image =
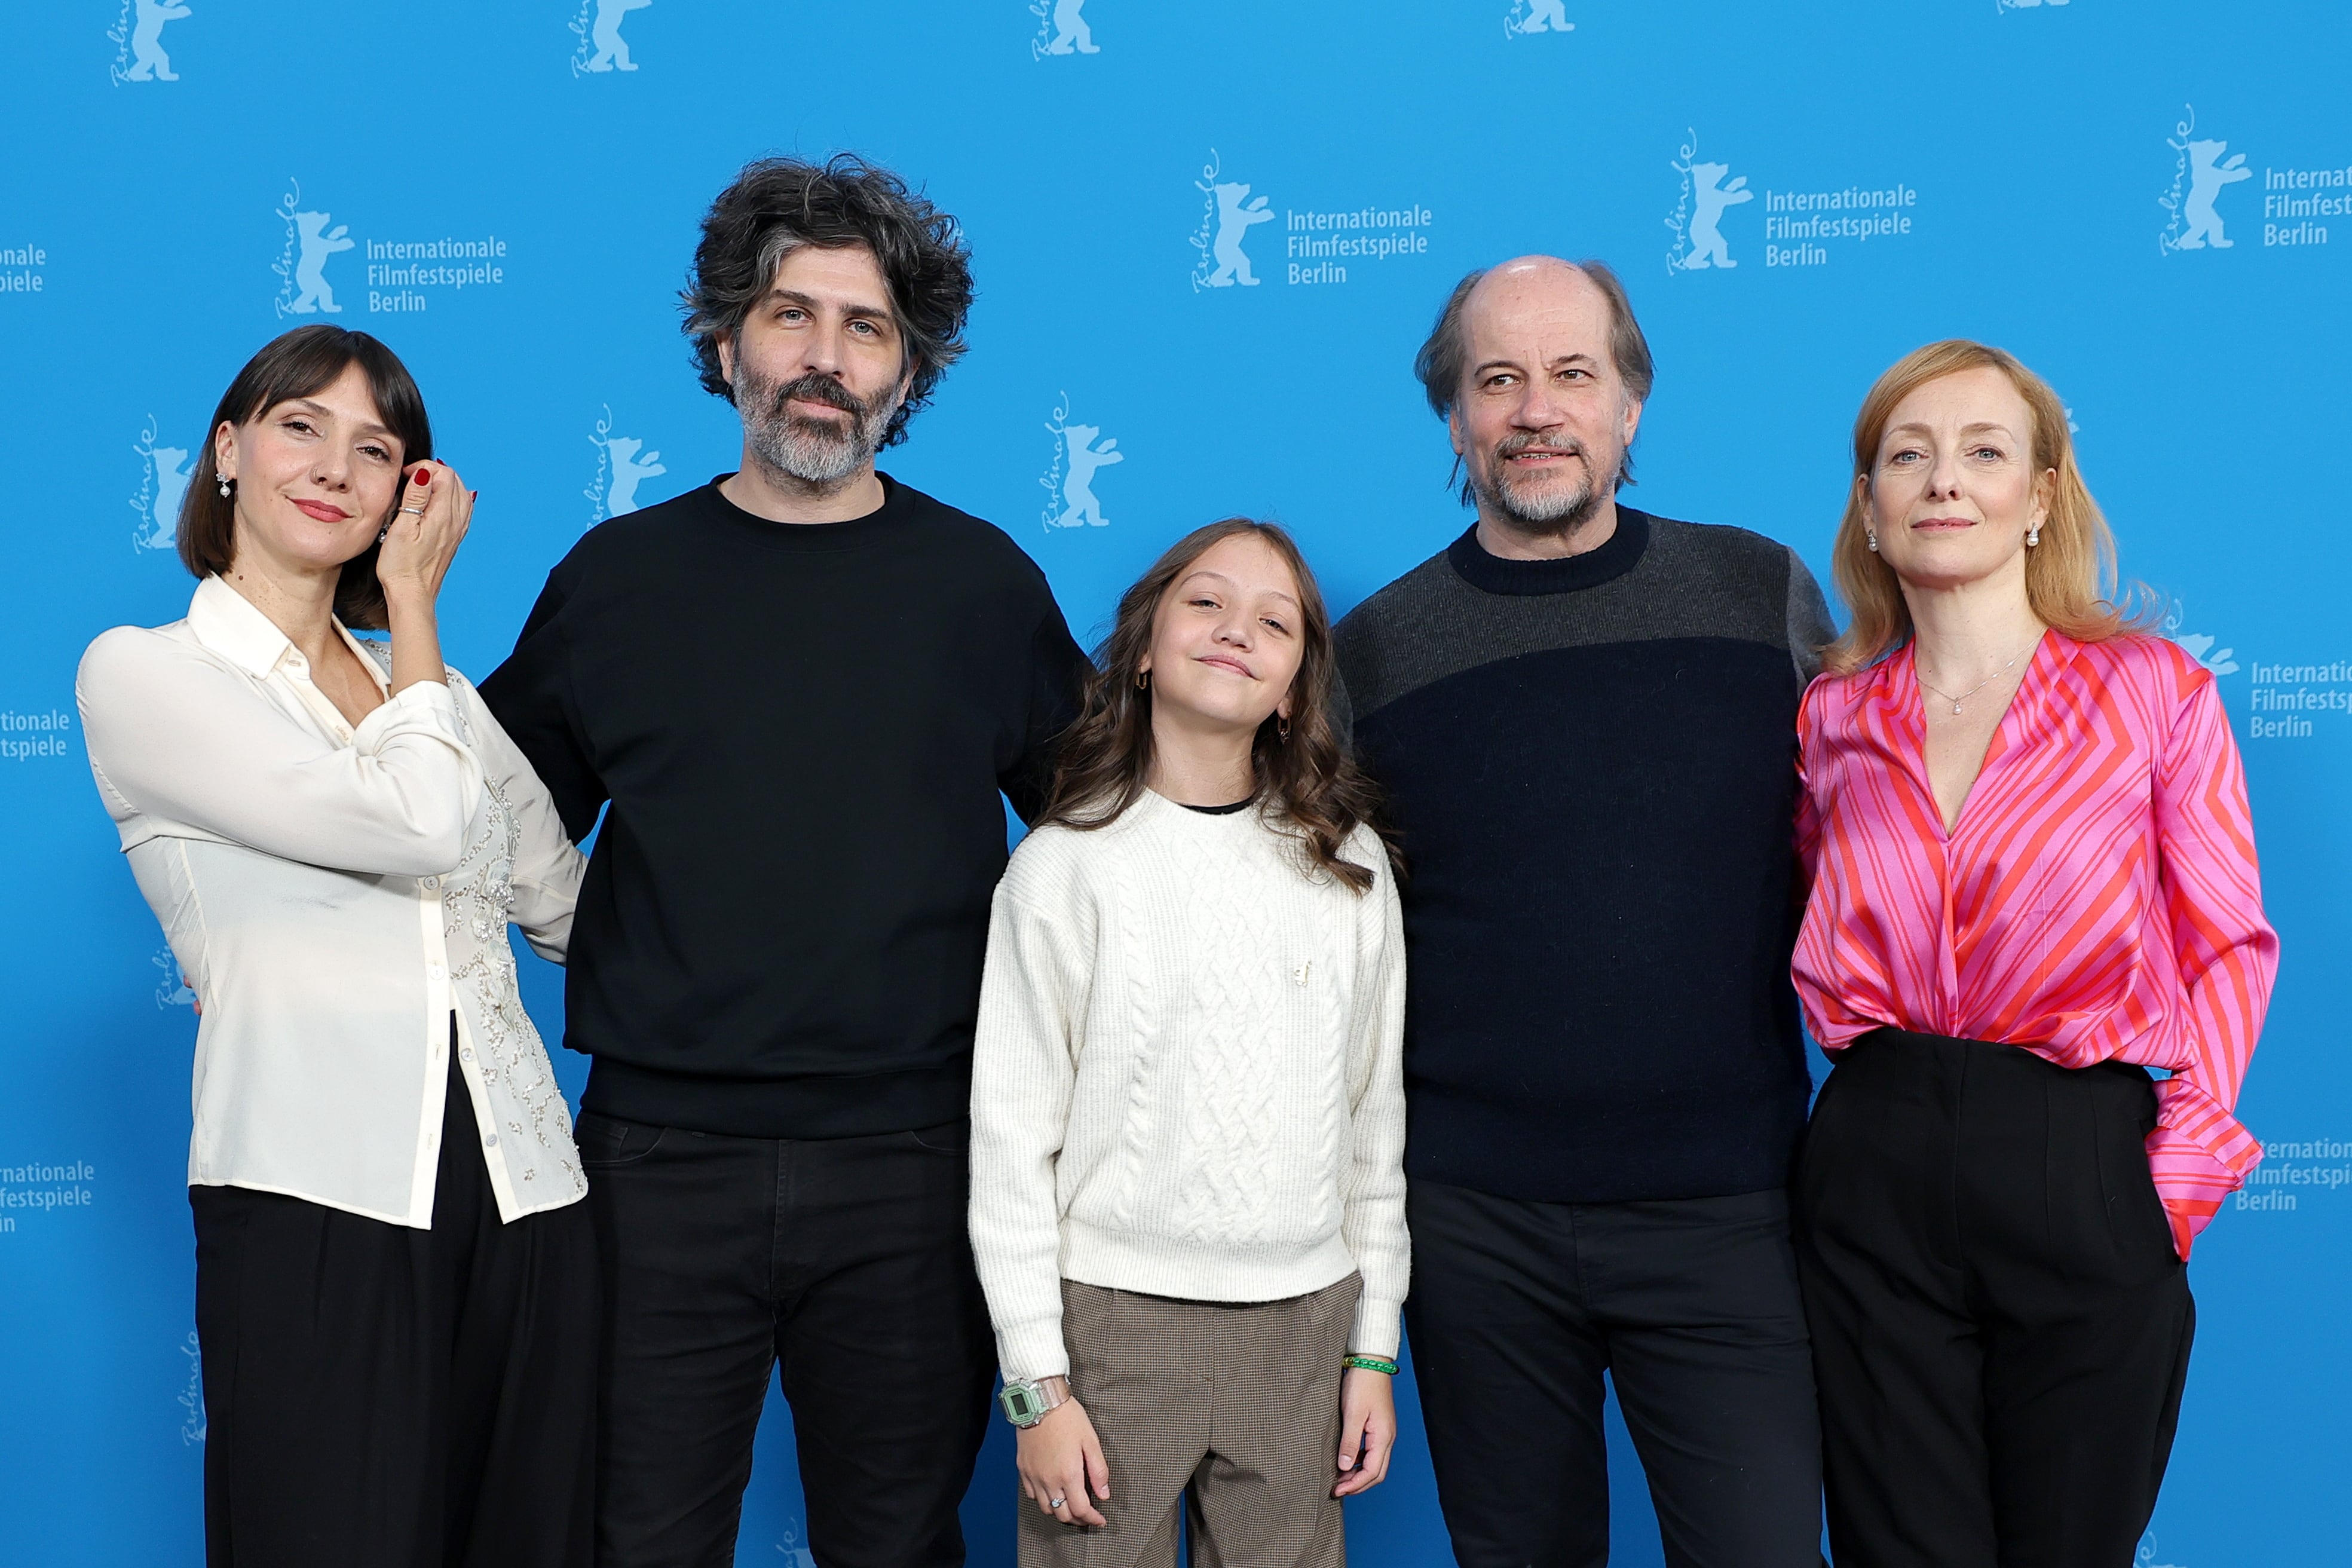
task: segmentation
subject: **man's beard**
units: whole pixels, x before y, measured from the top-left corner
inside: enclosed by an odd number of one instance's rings
[[[762,376],[739,360],[732,387],[751,449],[762,463],[797,480],[816,487],[836,486],[862,471],[875,458],[898,401],[895,396],[879,397],[870,403],[855,395],[832,376],[812,372],[781,384]],[[837,408],[849,416],[846,428],[835,422],[789,412],[786,405],[793,399]]]
[[[1598,472],[1589,449],[1572,436],[1521,432],[1500,442],[1489,458],[1485,477],[1473,473],[1468,485],[1481,511],[1514,531],[1532,536],[1570,537],[1593,518],[1614,489],[1622,456],[1611,461],[1607,473]],[[1581,458],[1582,479],[1567,486],[1543,474],[1532,474],[1517,484],[1507,461],[1514,454],[1532,449],[1570,454]]]

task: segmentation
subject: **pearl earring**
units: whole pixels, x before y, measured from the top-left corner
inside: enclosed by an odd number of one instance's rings
[[[2039,532],[2039,523],[2031,528],[2025,539],[2025,543],[2029,548],[2038,545]]]
[[[226,478],[222,478],[219,482],[218,492],[221,497],[226,498],[231,496],[231,481]]]
[[[1878,541],[1874,530],[1866,530],[1866,538],[1869,550],[1873,552],[1877,552],[1879,549]]]

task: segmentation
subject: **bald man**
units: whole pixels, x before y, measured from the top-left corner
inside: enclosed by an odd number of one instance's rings
[[[1462,280],[1416,361],[1430,405],[1446,421],[1473,525],[1443,551],[1364,602],[1337,631],[1360,754],[1387,790],[1407,854],[1409,1216],[1416,1252],[1408,1333],[1445,1519],[1463,1568],[1601,1568],[1609,1557],[1602,1373],[1612,1376],[1675,1568],[1819,1568],[1819,1426],[1784,1194],[1811,1086],[1788,970],[1799,910],[1791,847],[1797,703],[1832,631],[1817,584],[1790,549],[1749,531],[1655,518],[1619,503],[1654,367],[1623,288],[1605,267],[1528,257]]]

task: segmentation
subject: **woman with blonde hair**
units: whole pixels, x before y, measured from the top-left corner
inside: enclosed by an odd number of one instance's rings
[[[1792,971],[1812,1035],[1837,1062],[1816,1103],[1797,1180],[1799,1258],[1822,1403],[1830,1535],[1839,1563],[1861,1568],[2123,1567],[2149,1519],[2173,1438],[2194,1324],[2184,1265],[2194,1237],[2262,1156],[2232,1111],[2272,989],[2277,940],[2264,918],[2241,762],[2211,674],[2113,604],[2114,544],[2075,466],[2063,405],[2047,384],[2002,350],[1952,340],[1906,355],[1868,393],[1854,427],[1854,476],[1832,563],[1853,618],[1801,708],[1800,849],[1812,885]]]
[[[1235,518],[1181,539],[1126,594],[1061,754],[1049,805],[996,889],[977,1027],[972,1092],[971,1237],[1000,1348],[1024,1492],[1019,1563],[1175,1568],[1180,1514],[1189,1513],[1192,1561],[1331,1568],[1344,1562],[1340,1500],[1381,1482],[1396,1431],[1391,1393],[1410,1255],[1403,1211],[1402,934],[1393,869],[1368,818],[1373,795],[1333,723],[1330,624],[1311,573],[1285,531]]]

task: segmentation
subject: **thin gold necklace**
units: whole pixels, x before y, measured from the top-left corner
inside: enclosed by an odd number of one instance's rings
[[[1963,703],[2006,673],[2029,651],[2039,644],[2041,634],[2037,633],[2035,638],[1990,675],[1963,694],[1954,696],[1929,683],[1919,669],[1917,657],[1915,649],[1915,677],[1923,689],[1951,703],[1953,715],[1961,715]]]

